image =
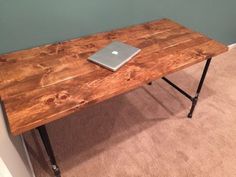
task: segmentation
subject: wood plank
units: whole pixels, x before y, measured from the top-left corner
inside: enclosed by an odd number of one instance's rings
[[[29,92],[30,91],[40,87],[45,87],[70,79],[77,77],[82,77],[92,72],[95,72],[101,69],[99,66],[87,62],[87,58],[90,53],[87,53],[75,61],[73,57],[58,57],[57,63],[53,62],[46,60],[44,64],[32,63],[36,65],[31,67],[36,69],[29,70],[31,69],[25,64],[19,68],[26,73],[21,72],[21,76],[18,75],[18,82],[9,82],[5,81],[5,84],[2,84],[2,88],[4,97],[8,97],[15,94],[23,92],[26,88]],[[180,41],[184,42],[188,41],[193,40],[198,37],[202,37],[197,33],[190,33],[185,31],[184,33],[178,30],[178,34],[172,39],[166,39],[162,40],[162,47],[154,46],[149,46],[148,50],[151,51],[151,50],[156,52],[164,48],[172,47],[176,45],[181,45]],[[146,50],[148,44],[150,45],[151,42],[143,44],[141,40],[136,46],[146,45],[142,49],[146,55],[148,51]],[[6,72],[9,71],[11,72],[10,75],[14,75],[14,67],[10,66],[12,67],[4,68]],[[27,72],[31,72],[31,76],[24,79],[19,79],[24,75],[28,76]],[[171,32],[174,33],[176,32]]]
[[[136,88],[146,83],[199,62],[227,51],[226,46],[199,33],[193,31],[168,19],[146,23],[112,31],[100,33],[56,44],[48,45],[4,55],[0,56],[0,94],[4,102],[11,132],[16,135],[58,119],[80,110],[85,107],[105,100],[112,97],[126,92]],[[113,40],[117,40],[122,41],[142,49],[140,53],[124,66],[116,72],[112,72],[87,61],[87,57],[111,42]]]
[[[42,75],[49,72],[51,76],[54,71],[54,67],[59,67],[59,63],[62,68],[74,67],[77,68],[79,67],[87,72],[96,68],[92,65],[86,61],[86,57],[101,48],[108,44],[112,40],[116,40],[119,35],[119,40],[127,43],[127,38],[134,46],[139,38],[150,38],[155,35],[162,33],[161,37],[168,37],[168,35],[187,33],[187,28],[178,29],[182,27],[174,23],[164,23],[162,21],[158,22],[154,22],[136,26],[129,28],[101,34],[82,38],[78,40],[74,40],[57,44],[48,45],[47,47],[41,47],[41,50],[34,50],[30,52],[30,54],[24,51],[11,54],[6,57],[2,56],[5,62],[0,66],[0,70],[5,74],[2,77],[0,76],[1,85],[3,86],[3,83],[9,84],[17,80],[18,81],[32,77],[36,75]],[[158,30],[154,32],[147,30],[147,24],[153,26],[153,24],[157,24]],[[68,74],[69,78],[73,77],[74,73],[78,75],[78,69],[71,68],[70,70],[71,74]],[[132,36],[127,36],[128,29],[132,32]],[[10,61],[11,65],[5,65]],[[54,83],[59,81],[54,79]],[[63,75],[67,74],[64,70]],[[67,77],[63,76],[63,80]],[[18,74],[16,77],[16,71]],[[179,30],[175,30],[176,28]]]

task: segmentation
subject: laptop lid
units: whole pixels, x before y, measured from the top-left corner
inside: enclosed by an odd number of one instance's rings
[[[132,46],[118,41],[115,41],[110,44],[89,57],[88,60],[100,65],[104,67],[113,71],[115,71],[118,69],[127,62],[141,50]]]

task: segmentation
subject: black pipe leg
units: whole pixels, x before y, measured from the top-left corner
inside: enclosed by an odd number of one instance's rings
[[[38,130],[43,143],[48,156],[50,160],[52,169],[54,173],[55,177],[61,177],[60,170],[56,162],[54,154],[49,138],[47,131],[45,126],[43,126],[45,125],[41,126],[37,128]]]
[[[202,74],[198,87],[196,93],[195,97],[192,98],[192,105],[190,109],[190,111],[188,115],[188,118],[192,118],[193,113],[196,106],[197,105],[198,97],[201,91],[206,75],[211,61],[211,58],[207,60]]]
[[[195,108],[197,104],[198,98],[200,93],[206,76],[211,60],[211,58],[210,58],[208,59],[207,59],[202,75],[199,83],[198,86],[195,96],[193,97],[182,89],[166,78],[164,77],[162,77],[163,80],[169,84],[178,91],[186,97],[191,100],[192,104],[191,109],[190,107],[190,111],[188,115],[188,118],[192,118],[193,113]]]
[[[198,97],[194,97],[192,101],[192,105],[189,113],[188,114],[188,118],[192,118],[193,112],[197,103],[198,99]]]

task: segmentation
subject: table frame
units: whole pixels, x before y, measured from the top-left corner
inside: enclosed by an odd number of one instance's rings
[[[193,96],[193,97],[182,89],[166,78],[164,77],[161,78],[173,87],[182,94],[189,99],[192,103],[192,105],[190,111],[187,116],[188,118],[192,118],[193,113],[196,105],[198,101],[199,95],[201,91],[206,75],[211,61],[211,58],[207,59],[205,66],[203,70],[203,72],[199,83],[198,86],[195,96]]]
[[[202,73],[199,84],[198,85],[197,90],[195,94],[195,96],[192,96],[182,89],[165,77],[162,77],[163,80],[169,84],[178,91],[190,100],[192,103],[190,110],[190,111],[187,116],[188,118],[192,118],[194,110],[197,104],[200,93],[206,76],[210,63],[212,58],[207,59],[207,60]],[[51,164],[51,167],[54,173],[54,176],[57,177],[61,177],[61,173],[58,165],[57,164],[53,150],[50,141],[45,125],[43,125],[36,128],[39,132],[41,139],[43,143],[49,159]],[[152,85],[152,82],[149,82],[148,85]]]
[[[44,124],[43,126],[37,127],[37,131],[38,130],[42,141],[48,156],[50,161],[52,170],[53,170],[54,174],[55,177],[61,177],[60,169],[59,168],[57,164],[53,150],[51,144],[46,128],[46,127]]]

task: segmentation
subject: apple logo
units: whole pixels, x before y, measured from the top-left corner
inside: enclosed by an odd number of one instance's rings
[[[114,55],[118,55],[119,54],[118,51],[112,51],[113,56]]]

